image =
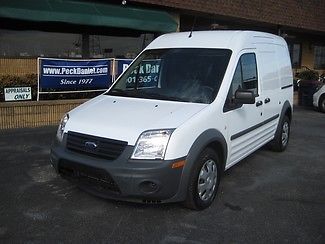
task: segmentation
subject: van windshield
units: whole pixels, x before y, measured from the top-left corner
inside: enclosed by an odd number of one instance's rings
[[[148,99],[166,100],[209,104],[214,100],[217,94],[224,76],[231,54],[231,50],[225,49],[182,48],[175,48],[171,49],[159,49],[147,50],[140,55],[137,59],[118,80],[110,90],[105,94],[115,96],[134,97]]]

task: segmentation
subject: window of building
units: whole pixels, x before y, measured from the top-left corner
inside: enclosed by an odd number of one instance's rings
[[[0,29],[0,57],[12,58],[27,57],[37,57],[41,56],[52,57],[81,57],[81,43],[77,43],[81,35],[76,34],[60,33],[49,32],[33,31],[24,31],[8,30]]]
[[[314,51],[314,68],[317,69],[325,69],[325,46],[315,46]]]
[[[246,54],[243,54],[238,62],[232,81],[227,97],[226,102],[224,107],[224,111],[228,111],[237,108],[241,106],[241,104],[237,104],[235,100],[235,94],[237,90],[241,89],[246,90],[250,90],[254,92],[255,96],[258,96],[258,86],[257,69],[256,58],[254,53],[250,53]]]
[[[301,44],[299,43],[288,43],[288,45],[291,61],[293,69],[294,68],[300,68],[301,64]]]
[[[23,31],[0,29],[0,58],[38,57],[72,58],[82,58],[83,39],[81,34],[34,31]],[[133,58],[154,39],[154,34],[143,34],[137,37],[122,37],[114,36],[92,35],[89,36],[89,53],[90,58],[104,58],[108,57],[127,58]]]

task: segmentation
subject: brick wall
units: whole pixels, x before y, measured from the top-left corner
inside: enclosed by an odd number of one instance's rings
[[[304,29],[325,32],[325,0],[311,0],[307,1],[301,0],[271,0],[267,1],[263,0],[211,0],[207,1],[197,0],[163,0],[165,1],[157,0],[130,0],[130,2],[134,2],[150,4],[185,10],[198,11],[198,12],[207,13],[223,16],[227,16],[260,22],[266,22],[272,24]]]

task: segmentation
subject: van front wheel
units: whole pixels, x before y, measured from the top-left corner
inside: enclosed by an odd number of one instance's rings
[[[184,203],[185,206],[191,209],[198,210],[202,210],[210,206],[214,199],[216,195],[220,180],[220,172],[221,168],[218,156],[215,151],[210,148],[208,148],[202,151],[193,167],[189,181],[188,189],[187,193],[187,197]]]

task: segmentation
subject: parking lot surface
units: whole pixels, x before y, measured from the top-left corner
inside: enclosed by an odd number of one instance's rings
[[[221,181],[219,193],[211,207],[201,212],[185,209],[180,204],[146,205],[105,200],[88,194],[56,175],[49,161],[50,145],[55,136],[56,128],[53,127],[0,131],[0,243],[45,243],[61,242],[104,243],[325,243],[325,115],[312,110],[297,108],[294,113],[291,138],[287,151],[283,153],[275,153],[263,148],[227,171]]]

